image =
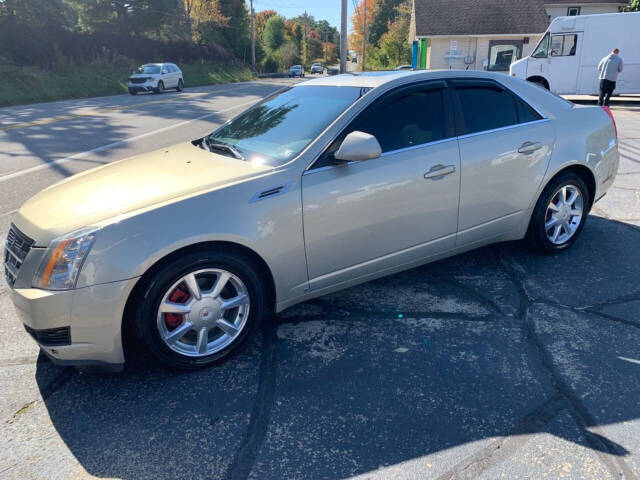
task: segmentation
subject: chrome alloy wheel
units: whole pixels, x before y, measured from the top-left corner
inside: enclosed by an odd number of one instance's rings
[[[249,317],[250,297],[247,288],[240,278],[228,271],[222,269],[213,268],[195,271],[182,277],[169,288],[162,299],[157,312],[157,327],[161,338],[168,347],[179,354],[191,357],[203,357],[221,351],[235,340],[240,335]]]
[[[560,245],[565,243],[572,238],[578,229],[581,223],[583,214],[583,197],[580,191],[576,186],[569,184],[561,187],[554,193],[547,208],[545,216],[545,232],[550,242],[556,245]]]

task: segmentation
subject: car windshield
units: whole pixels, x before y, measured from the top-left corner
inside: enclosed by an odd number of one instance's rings
[[[136,72],[136,73],[141,74],[156,74],[160,73],[160,66],[156,65],[143,65],[139,67],[138,68]]]
[[[297,86],[263,101],[222,126],[206,138],[208,144],[225,144],[232,147],[241,154],[245,160],[277,166],[285,163],[295,157],[333,121],[369,89],[358,87],[329,86]]]
[[[295,65],[290,68],[292,69],[301,69],[301,66],[299,65]]]

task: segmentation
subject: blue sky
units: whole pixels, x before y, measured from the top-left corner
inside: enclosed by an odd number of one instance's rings
[[[340,29],[341,7],[341,0],[254,0],[254,8],[256,12],[269,9],[275,10],[287,18],[293,17],[306,12],[310,15],[314,16],[316,20],[325,19],[333,26]],[[354,8],[352,0],[347,0],[348,12],[348,27],[350,30],[350,17],[353,12]]]

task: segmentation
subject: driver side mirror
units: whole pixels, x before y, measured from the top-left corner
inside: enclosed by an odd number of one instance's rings
[[[337,160],[342,162],[361,161],[369,160],[381,157],[381,148],[375,136],[359,131],[353,131],[347,135],[338,149],[333,156]]]

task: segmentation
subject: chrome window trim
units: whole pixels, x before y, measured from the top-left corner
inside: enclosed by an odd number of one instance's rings
[[[523,123],[519,123],[503,127],[488,130],[484,130],[477,132],[472,133],[458,136],[457,139],[461,140],[472,137],[502,131],[528,125],[531,125],[551,121],[547,118],[543,118],[541,119]]]
[[[404,147],[399,149],[387,151],[382,153],[379,157],[383,157],[395,154],[413,150],[430,146],[448,142],[458,138],[454,136],[422,144],[409,146],[410,147]]]

